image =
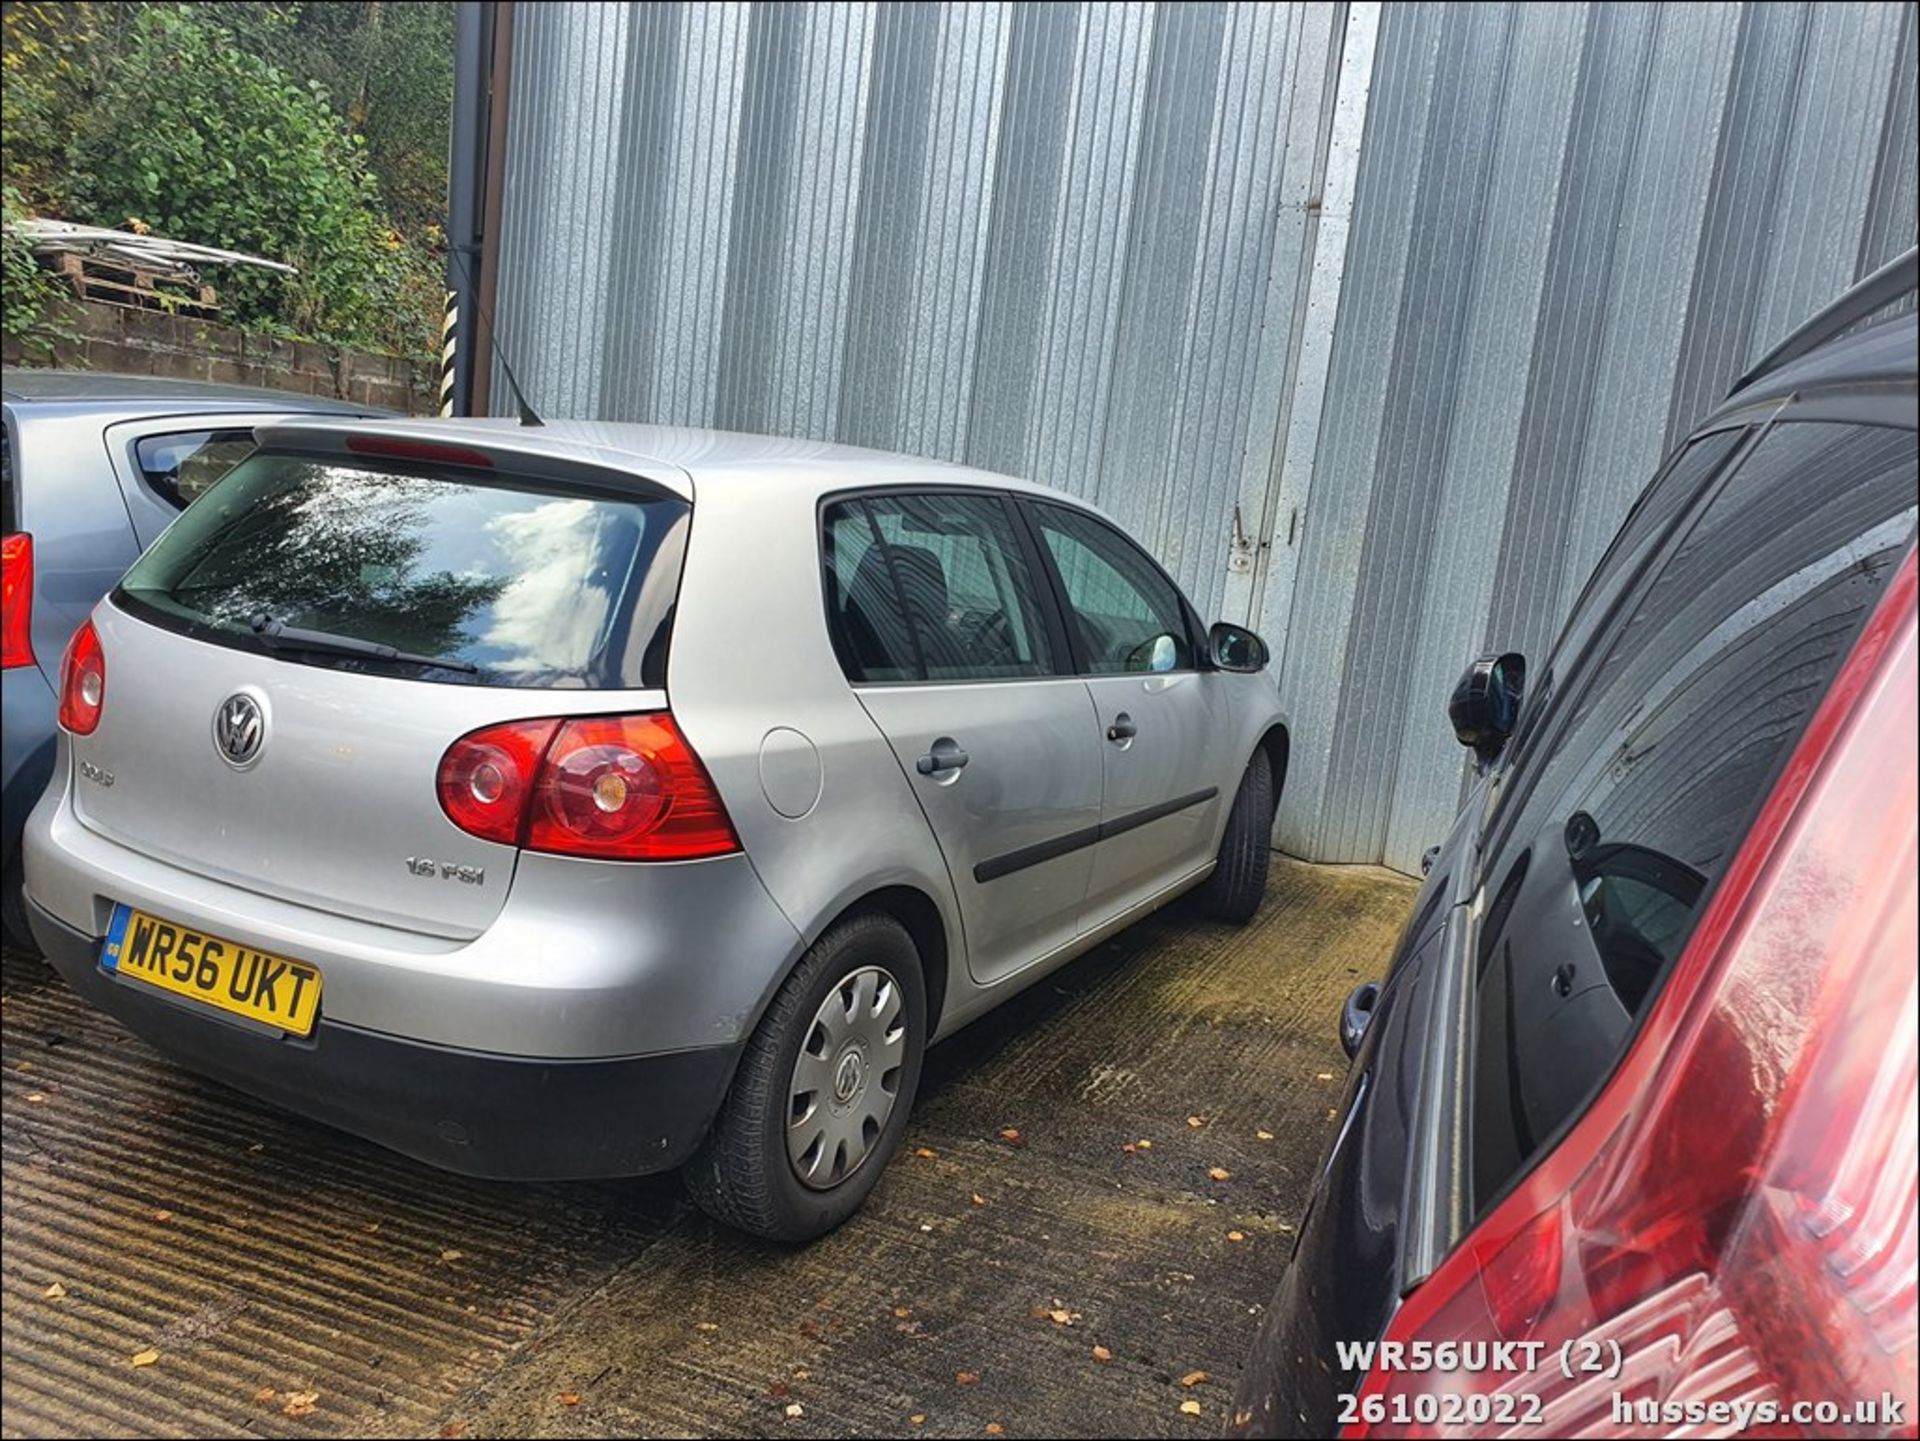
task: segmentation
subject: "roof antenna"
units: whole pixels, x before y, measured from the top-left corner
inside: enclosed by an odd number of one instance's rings
[[[523,427],[542,427],[544,423],[528,402],[511,368],[500,342],[492,317],[480,303],[478,290],[461,248],[456,246],[449,249],[460,265],[474,307],[485,324],[492,353],[500,365],[518,410],[519,424]]]

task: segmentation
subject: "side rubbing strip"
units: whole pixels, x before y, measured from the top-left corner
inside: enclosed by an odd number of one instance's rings
[[[1065,855],[1105,839],[1111,838],[1212,799],[1218,794],[1218,787],[1208,788],[1139,810],[1095,826],[1087,827],[978,862],[972,871],[976,882],[985,883]]]

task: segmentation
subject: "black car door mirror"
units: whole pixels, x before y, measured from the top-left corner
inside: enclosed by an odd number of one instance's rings
[[[1481,764],[1487,764],[1497,757],[1518,720],[1525,675],[1525,658],[1517,653],[1483,655],[1469,665],[1454,690],[1448,706],[1449,718],[1459,743],[1473,750]]]
[[[1213,666],[1224,671],[1250,673],[1262,670],[1268,664],[1269,652],[1264,641],[1250,629],[1223,621],[1215,623],[1209,630],[1209,650]]]

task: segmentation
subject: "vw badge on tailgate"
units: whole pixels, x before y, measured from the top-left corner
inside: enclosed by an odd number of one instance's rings
[[[229,696],[216,710],[213,729],[215,746],[222,759],[237,769],[247,768],[259,757],[264,737],[265,717],[259,702],[251,695],[241,692]]]

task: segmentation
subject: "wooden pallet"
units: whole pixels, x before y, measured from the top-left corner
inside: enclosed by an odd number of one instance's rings
[[[65,252],[54,257],[54,270],[68,280],[77,298],[133,308],[152,309],[190,315],[211,316],[220,310],[215,287],[206,283],[76,252]]]

